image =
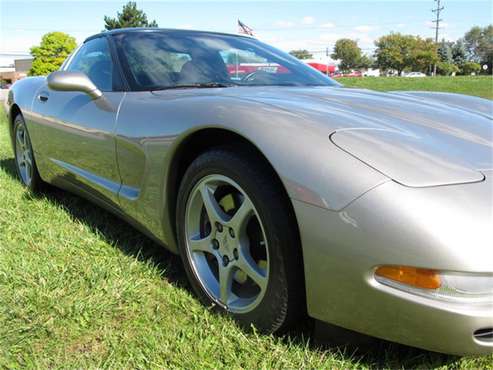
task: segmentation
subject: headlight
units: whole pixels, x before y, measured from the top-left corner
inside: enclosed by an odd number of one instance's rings
[[[493,274],[482,274],[451,272],[433,270],[404,266],[380,266],[375,271],[375,279],[380,283],[394,288],[425,297],[467,303],[488,303],[493,304]]]

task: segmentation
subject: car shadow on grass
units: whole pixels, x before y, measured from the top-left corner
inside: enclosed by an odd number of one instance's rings
[[[306,320],[282,338],[286,343],[295,344],[305,347],[307,343],[312,350],[328,351],[346,360],[350,359],[361,366],[381,368],[429,368],[447,366],[456,367],[459,357],[435,353],[377,339],[311,320]],[[86,225],[97,234],[102,236],[109,244],[116,247],[124,253],[137,259],[155,266],[165,279],[177,287],[191,290],[189,285],[179,257],[169,252],[116,216],[105,210],[96,206],[82,198],[48,185],[41,194],[26,192],[24,196],[29,199],[44,199],[63,209],[78,221]],[[14,158],[0,160],[0,167],[11,177],[18,180]]]

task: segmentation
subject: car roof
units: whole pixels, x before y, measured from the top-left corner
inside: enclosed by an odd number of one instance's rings
[[[120,28],[102,32],[91,36],[85,39],[84,43],[92,39],[103,37],[108,35],[112,35],[128,33],[164,33],[176,35],[183,34],[188,34],[195,33],[193,34],[216,35],[222,35],[240,37],[248,38],[252,38],[251,36],[234,34],[230,33],[209,31],[193,30],[179,29],[157,28],[153,28],[138,27],[134,28]]]

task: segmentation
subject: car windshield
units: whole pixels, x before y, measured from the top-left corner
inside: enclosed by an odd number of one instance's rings
[[[114,35],[120,60],[133,91],[153,90],[179,88],[222,87],[237,86],[338,86],[337,83],[311,67],[306,65],[290,55],[249,37],[215,34],[203,32],[184,31],[148,32],[124,32]]]

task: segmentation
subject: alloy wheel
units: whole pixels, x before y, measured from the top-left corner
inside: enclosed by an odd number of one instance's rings
[[[210,298],[223,308],[236,313],[244,313],[253,310],[260,302],[266,291],[269,277],[269,258],[267,241],[262,223],[253,203],[244,190],[234,180],[222,175],[210,175],[201,179],[191,191],[186,208],[185,226],[187,247],[187,256],[190,260],[193,272]]]
[[[26,128],[24,123],[19,123],[15,132],[16,148],[15,155],[16,153],[16,163],[20,177],[21,177],[22,181],[26,186],[30,185],[32,180],[34,167],[33,166],[33,158],[32,149]]]

